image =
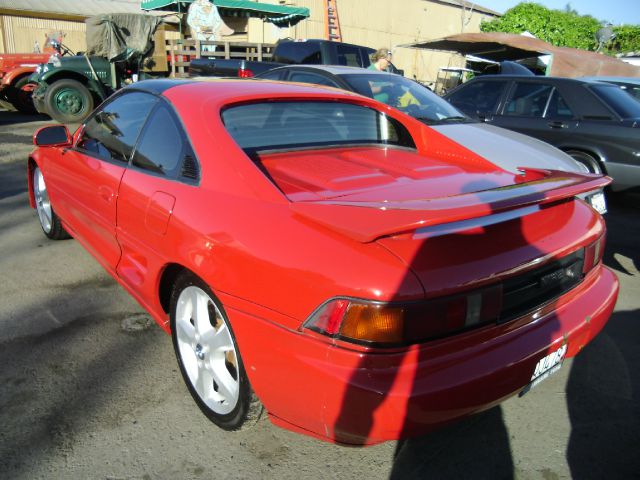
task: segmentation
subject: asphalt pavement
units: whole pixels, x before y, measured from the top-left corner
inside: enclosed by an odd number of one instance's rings
[[[609,195],[608,238],[604,261],[618,274],[622,289],[615,312],[603,332],[574,359],[565,363],[558,373],[521,398],[515,397],[490,410],[423,437],[364,448],[344,448],[278,429],[264,416],[253,429],[235,433],[223,432],[207,421],[191,399],[180,377],[170,339],[75,240],[50,242],[42,234],[34,211],[27,204],[25,164],[34,130],[52,121],[0,110],[0,273],[2,280],[0,311],[0,479],[187,479],[239,478],[316,479],[423,479],[430,478],[553,479],[640,478],[640,195]],[[296,396],[294,378],[290,395]]]

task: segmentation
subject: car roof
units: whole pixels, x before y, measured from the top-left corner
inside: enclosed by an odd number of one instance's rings
[[[588,77],[579,77],[580,80],[592,81],[613,82],[619,82],[624,83],[635,84],[640,85],[640,77],[631,77],[609,76],[592,76]]]
[[[394,75],[390,73],[381,71],[376,71],[366,68],[336,65],[287,65],[268,70],[271,72],[277,70],[291,69],[302,70],[320,70],[334,75],[355,74],[373,74],[373,73],[385,75]]]
[[[477,76],[471,81],[480,81],[484,79],[493,80],[499,80],[503,81],[518,80],[529,82],[559,83],[572,84],[577,84],[610,85],[598,78],[593,78],[585,77],[577,78],[559,77],[536,75],[532,76],[526,75],[506,75],[499,74],[495,75],[483,75]]]
[[[301,95],[309,94],[314,96],[323,94],[336,96],[336,91],[342,93],[346,98],[355,95],[351,92],[333,89],[318,85],[286,83],[260,79],[251,79],[208,77],[194,77],[187,79],[156,79],[140,81],[127,86],[122,90],[129,90],[133,89],[155,94],[162,94],[174,89],[185,89],[193,86],[205,95],[209,94],[218,98],[227,98],[231,100],[236,97],[246,95],[254,95],[258,97],[264,95],[271,95],[287,97],[293,93]],[[195,86],[197,85],[209,85],[207,86]]]

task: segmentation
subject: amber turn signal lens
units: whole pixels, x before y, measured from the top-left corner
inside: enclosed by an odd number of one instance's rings
[[[402,308],[379,305],[352,304],[352,302],[345,313],[340,330],[340,336],[356,340],[380,343],[399,343],[403,341],[404,313]]]

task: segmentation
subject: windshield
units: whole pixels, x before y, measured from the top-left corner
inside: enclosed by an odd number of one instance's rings
[[[397,75],[371,73],[373,74],[344,74],[339,76],[351,86],[353,90],[360,94],[377,100],[394,107],[428,124],[433,124],[455,122],[466,122],[471,120],[463,113],[425,87],[416,82]]]
[[[622,118],[640,118],[640,102],[638,101],[628,93],[617,86],[601,85],[594,85],[590,87],[596,94],[599,97]]]

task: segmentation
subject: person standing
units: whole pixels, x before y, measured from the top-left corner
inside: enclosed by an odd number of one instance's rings
[[[390,50],[386,48],[379,48],[371,57],[371,63],[368,69],[380,71],[387,71],[388,68],[391,62],[392,54]]]

